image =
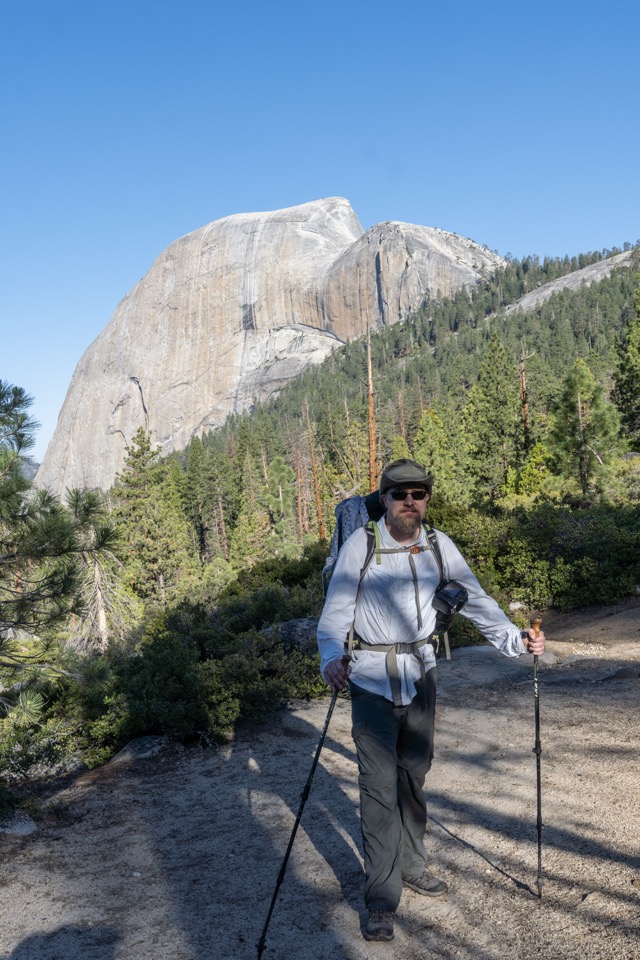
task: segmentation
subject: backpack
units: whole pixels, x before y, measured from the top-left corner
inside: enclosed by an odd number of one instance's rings
[[[385,511],[379,497],[378,491],[374,491],[366,497],[356,495],[342,500],[335,508],[336,525],[334,531],[329,555],[326,559],[322,574],[323,592],[325,597],[337,557],[342,546],[355,530],[367,524],[371,520],[376,521],[380,519]]]
[[[384,515],[384,507],[379,498],[378,490],[365,497],[355,495],[340,502],[335,508],[336,524],[331,545],[331,553],[327,558],[322,573],[323,591],[326,596],[334,565],[342,545],[355,530],[362,526],[366,527],[367,547],[364,563],[360,572],[359,585],[361,584],[367,570],[375,554],[377,563],[381,563],[381,553],[395,551],[381,549],[379,545],[379,536],[376,523]],[[448,580],[436,531],[423,521],[428,547],[433,553],[440,573],[440,581],[434,597],[433,605],[437,612],[436,621],[436,631],[443,634],[447,660],[451,659],[448,630],[454,615],[466,603],[468,596],[466,589],[456,581]]]

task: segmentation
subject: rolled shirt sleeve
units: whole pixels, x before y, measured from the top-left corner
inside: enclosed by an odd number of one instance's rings
[[[508,657],[517,657],[526,652],[519,628],[511,622],[495,600],[485,592],[454,543],[444,534],[438,531],[438,537],[449,579],[457,580],[465,586],[469,595],[468,601],[460,612],[476,626],[486,639]]]

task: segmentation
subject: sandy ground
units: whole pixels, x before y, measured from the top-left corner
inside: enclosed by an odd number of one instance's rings
[[[531,657],[510,662],[488,646],[455,652],[453,661],[440,663],[437,756],[427,782],[430,818],[427,846],[434,868],[451,884],[448,898],[433,901],[406,890],[400,905],[393,943],[366,943],[363,939],[362,867],[355,765],[347,701],[339,699],[267,935],[264,960],[419,960],[436,957],[451,960],[568,960],[637,960],[640,956],[640,841],[638,737],[639,728],[640,600],[611,608],[546,619],[545,628],[558,663],[541,667],[544,897],[537,898],[536,781]],[[1,954],[9,960],[239,960],[253,959],[327,709],[327,702],[293,705],[270,727],[243,732],[223,748],[204,750],[167,746],[147,759],[130,751],[117,761],[56,788],[44,802],[37,831],[23,836],[0,834]]]

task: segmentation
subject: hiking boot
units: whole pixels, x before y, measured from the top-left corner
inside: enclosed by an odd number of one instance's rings
[[[441,896],[448,892],[448,887],[447,883],[425,870],[419,877],[413,877],[403,878],[403,885],[422,895],[434,897]]]
[[[370,941],[390,941],[394,939],[394,918],[395,914],[394,910],[374,909],[369,911],[368,918],[364,933],[365,940]]]

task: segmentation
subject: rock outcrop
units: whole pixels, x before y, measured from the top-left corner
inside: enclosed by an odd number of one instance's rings
[[[148,273],[119,304],[109,324],[83,355],[75,372],[36,482],[59,494],[72,486],[109,488],[123,461],[126,445],[141,425],[166,452],[183,448],[193,436],[223,423],[225,418],[277,393],[286,381],[327,356],[337,345],[379,325],[393,323],[420,305],[426,295],[450,295],[463,286],[471,287],[502,263],[499,257],[469,240],[437,229],[393,222],[376,225],[365,232],[347,200],[331,198],[273,212],[235,215],[218,220],[172,243],[154,263]]]
[[[614,269],[628,267],[632,264],[632,251],[627,251],[573,272],[539,287],[526,294],[512,305],[508,306],[504,312],[508,314],[517,311],[527,312],[532,311],[555,294],[565,291],[574,291],[584,286],[589,286],[608,277]]]
[[[349,316],[356,325],[355,331],[351,329],[350,336],[366,333],[367,326],[388,325],[407,315],[421,305],[426,295],[433,297],[451,296],[462,287],[472,288],[480,277],[488,275],[504,263],[499,257],[470,240],[438,229],[397,222],[385,222],[371,227],[338,258],[330,271],[324,290],[323,304],[328,318]]]

